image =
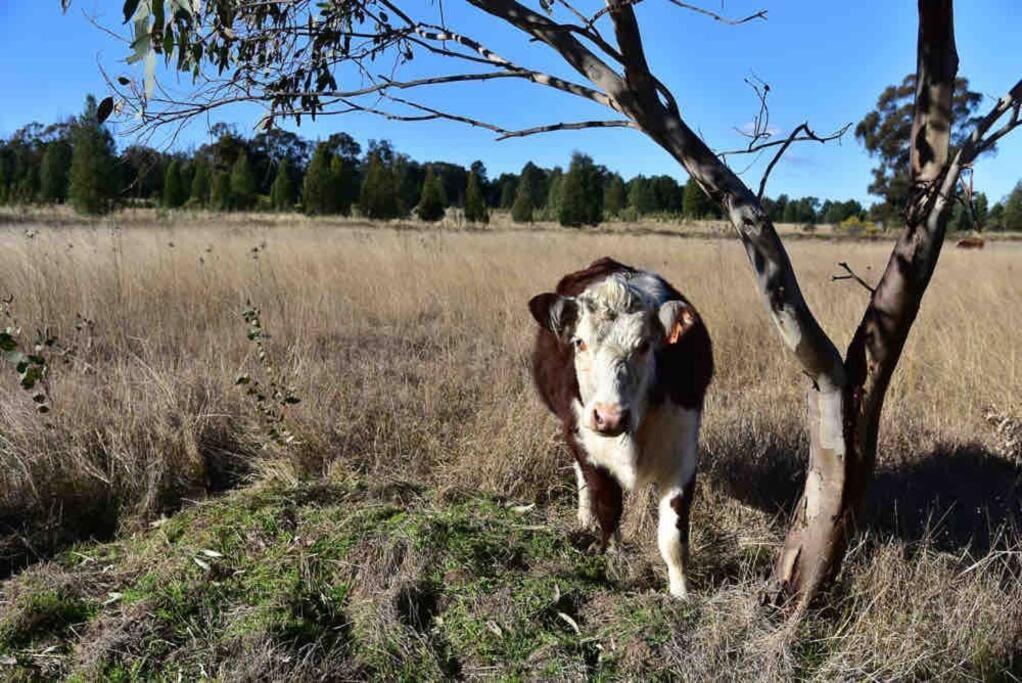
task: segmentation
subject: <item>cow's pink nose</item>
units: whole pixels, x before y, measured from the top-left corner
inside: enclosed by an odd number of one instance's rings
[[[620,405],[615,405],[598,403],[594,406],[593,421],[597,431],[607,435],[617,435],[628,429],[628,424],[629,414],[627,410],[623,410]]]

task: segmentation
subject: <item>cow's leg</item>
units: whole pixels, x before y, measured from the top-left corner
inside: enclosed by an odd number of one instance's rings
[[[682,411],[682,420],[677,467],[669,474],[665,474],[658,483],[659,495],[658,546],[668,569],[670,593],[678,597],[687,597],[687,568],[689,556],[689,520],[695,485],[699,421],[699,413],[695,411]]]
[[[598,520],[593,512],[592,501],[588,484],[586,480],[584,471],[577,461],[574,465],[576,477],[578,497],[578,507],[577,516],[580,526],[584,529],[590,529],[594,530],[598,528]]]
[[[606,469],[583,462],[578,464],[583,474],[588,494],[590,510],[599,527],[601,549],[607,549],[611,542],[616,540],[623,509],[623,492],[621,486]]]

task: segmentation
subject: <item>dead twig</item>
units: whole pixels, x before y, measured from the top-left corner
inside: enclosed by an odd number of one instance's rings
[[[847,262],[839,262],[838,265],[847,272],[843,275],[831,275],[831,281],[847,280],[852,279],[868,290],[871,294],[875,292],[875,287],[869,285],[866,281],[853,271]]]

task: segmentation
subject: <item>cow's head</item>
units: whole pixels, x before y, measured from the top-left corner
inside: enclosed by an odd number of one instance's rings
[[[575,371],[581,400],[581,426],[608,436],[615,436],[636,429],[643,419],[656,373],[656,350],[663,345],[676,343],[699,319],[694,309],[682,301],[671,301],[658,305],[650,293],[623,276],[613,275],[595,284],[576,297],[567,297],[552,293],[540,294],[529,301],[529,308],[536,321],[573,349]]]

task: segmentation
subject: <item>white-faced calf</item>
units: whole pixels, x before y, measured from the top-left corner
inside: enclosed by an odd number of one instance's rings
[[[555,292],[537,295],[528,305],[539,326],[533,356],[533,378],[545,405],[562,420],[565,437],[575,459],[579,498],[578,517],[583,525],[599,529],[603,548],[616,537],[622,513],[623,492],[650,483],[657,485],[659,500],[658,545],[668,568],[670,593],[685,597],[689,522],[697,461],[698,434],[705,392],[714,372],[710,336],[694,307],[661,277],[605,258],[561,279]]]

